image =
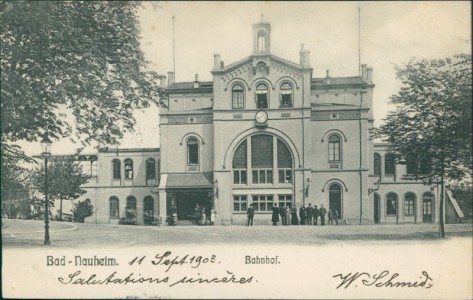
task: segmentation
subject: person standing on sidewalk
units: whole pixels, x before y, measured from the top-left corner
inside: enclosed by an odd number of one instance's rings
[[[313,220],[314,210],[310,202],[308,205],[308,208],[306,210],[306,224],[309,225],[313,225]]]
[[[274,203],[272,209],[272,222],[273,226],[277,226],[277,224],[279,221],[279,210],[276,203]]]
[[[318,209],[317,205],[314,205],[314,225],[316,225],[317,227],[318,220],[320,213],[319,209]]]
[[[336,225],[338,225],[338,221],[339,215],[338,210],[335,210],[334,213],[333,217],[335,221]]]
[[[328,217],[328,223],[329,225],[333,225],[333,213],[331,209],[330,208],[327,215]]]
[[[295,203],[291,210],[291,224],[294,225],[299,225],[299,223],[297,213],[297,209]]]
[[[286,224],[287,226],[292,224],[291,221],[291,209],[289,205],[287,205],[285,209],[286,219]]]
[[[253,226],[254,212],[253,204],[250,204],[249,208],[247,210],[247,226]]]
[[[325,224],[325,216],[327,212],[323,204],[322,204],[320,209],[319,211],[321,219],[321,225],[324,226]]]
[[[302,204],[299,210],[300,225],[305,225],[306,217],[306,209],[304,205],[305,204]]]
[[[279,208],[279,213],[281,217],[281,221],[283,226],[287,225],[286,211],[284,206],[282,204]]]

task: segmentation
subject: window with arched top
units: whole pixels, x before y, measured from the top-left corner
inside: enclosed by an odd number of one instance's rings
[[[247,141],[245,140],[238,146],[234,154],[232,165],[233,165],[234,184],[247,184]]]
[[[125,179],[128,180],[132,180],[133,178],[133,161],[130,159],[125,159],[124,164],[125,162]]]
[[[143,200],[143,223],[146,225],[151,225],[154,220],[154,201],[153,197],[149,196],[146,196]]]
[[[389,216],[397,215],[398,197],[395,193],[389,193],[386,198],[386,214]]]
[[[329,162],[340,162],[341,155],[341,147],[340,142],[341,140],[339,136],[335,134],[334,134],[329,137]]]
[[[187,140],[187,164],[190,165],[198,165],[199,163],[199,143],[197,139],[192,137]]]
[[[342,218],[342,189],[339,183],[334,183],[329,186],[329,210],[333,211],[332,212],[332,215],[337,216],[339,220],[340,219]]]
[[[282,84],[280,88],[280,107],[292,107],[293,105],[293,89],[291,84],[287,82],[286,82]]]
[[[257,47],[259,52],[267,51],[266,50],[266,37],[265,39],[266,34],[265,31],[261,30],[258,32],[257,39]]]
[[[404,215],[407,216],[413,216],[415,213],[415,205],[416,197],[414,193],[410,192],[408,193],[406,193],[404,199]]]
[[[156,166],[155,159],[151,158],[148,158],[146,161],[146,178],[149,180],[155,179],[156,177]]]
[[[244,108],[244,89],[242,85],[240,84],[235,84],[232,88],[232,108],[235,109],[240,109]]]
[[[381,174],[381,156],[379,154],[375,153],[374,156],[374,175],[376,175],[380,176]]]
[[[263,109],[268,108],[269,98],[268,86],[266,84],[262,83],[261,83],[257,85],[256,90],[256,100],[257,108],[259,109]]]
[[[109,198],[109,213],[110,219],[118,219],[119,217],[119,200],[117,197],[113,196]]]
[[[136,203],[136,198],[132,196],[128,196],[126,202],[126,219],[136,219],[137,214]]]
[[[120,179],[121,177],[121,163],[119,159],[113,159],[112,161],[112,165],[113,179]]]
[[[384,169],[385,175],[394,175],[395,171],[395,159],[394,154],[390,153],[387,153],[385,157]]]

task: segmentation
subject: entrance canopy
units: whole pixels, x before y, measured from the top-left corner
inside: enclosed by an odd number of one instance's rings
[[[167,179],[166,188],[213,188],[213,173],[194,173],[192,174],[169,174]]]

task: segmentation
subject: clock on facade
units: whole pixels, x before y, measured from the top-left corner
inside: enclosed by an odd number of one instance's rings
[[[255,121],[256,119],[257,124],[265,124],[268,119],[268,116],[266,112],[264,111],[258,111],[255,116]]]

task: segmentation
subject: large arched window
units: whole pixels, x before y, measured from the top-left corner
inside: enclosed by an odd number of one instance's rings
[[[255,184],[273,183],[273,137],[269,135],[255,135],[251,137],[251,155],[252,177],[252,182]]]
[[[133,178],[133,161],[130,159],[125,159],[124,164],[125,162],[125,179],[128,180],[132,180]]]
[[[110,215],[110,219],[118,219],[119,217],[119,200],[117,197],[113,196],[109,198],[109,205],[110,211],[109,209]]]
[[[126,202],[126,218],[129,219],[136,219],[137,215],[136,202],[136,198],[132,196],[128,196]]]
[[[121,164],[120,160],[116,159],[113,159],[112,161],[113,175],[113,179],[120,179],[121,177]]]
[[[379,154],[375,153],[374,156],[374,175],[380,176],[381,174],[381,156]]]
[[[277,142],[277,161],[278,173],[279,183],[292,183],[292,157],[288,147],[287,147],[285,143],[278,139]]]
[[[386,198],[386,214],[389,216],[397,215],[398,197],[395,193],[389,193]]]
[[[334,134],[329,137],[329,162],[340,162],[341,152],[340,142],[340,138],[338,135]]]
[[[338,214],[338,218],[341,219],[342,217],[342,190],[340,185],[336,183],[334,183],[330,185],[329,190],[329,209],[333,210],[332,211],[332,214],[335,214],[335,210]]]
[[[149,180],[155,179],[156,177],[156,168],[155,159],[151,158],[148,158],[146,162],[146,178]]]
[[[268,134],[257,134],[243,140],[237,147],[233,155],[232,168],[233,166],[233,184],[293,184],[293,160],[291,151],[284,141]],[[250,169],[250,181],[247,177],[249,167]]]
[[[234,184],[247,184],[247,142],[245,139],[237,148],[234,155],[233,160],[233,172],[234,178],[233,180]]]
[[[145,225],[151,225],[154,219],[154,201],[153,197],[149,196],[146,196],[143,201],[143,221]]]
[[[257,85],[256,90],[256,98],[257,108],[259,109],[263,109],[268,108],[269,99],[268,88],[266,84],[262,83],[261,83]]]
[[[282,84],[280,88],[280,107],[292,107],[293,105],[293,92],[292,85],[289,83],[286,82]]]
[[[386,153],[385,160],[384,169],[385,175],[394,175],[395,171],[395,159],[394,154],[390,153],[388,153],[387,155]]]
[[[232,88],[232,108],[235,109],[240,109],[244,108],[244,90],[243,86],[239,84],[235,84]]]
[[[416,197],[414,193],[408,192],[410,193],[406,193],[404,199],[404,215],[407,216],[413,216],[415,213],[415,205]]]
[[[197,139],[192,137],[187,140],[187,164],[190,165],[198,165],[199,163],[199,143]]]

